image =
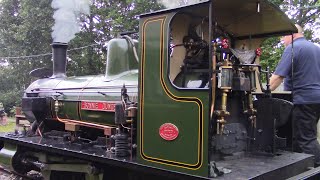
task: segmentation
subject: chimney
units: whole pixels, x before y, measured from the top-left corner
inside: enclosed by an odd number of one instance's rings
[[[53,42],[52,44],[53,62],[53,76],[52,74],[51,78],[65,78],[66,76],[66,66],[67,58],[66,60],[67,54],[67,47],[68,47],[67,43]]]

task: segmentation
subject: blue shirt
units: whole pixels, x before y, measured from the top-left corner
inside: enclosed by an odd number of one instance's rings
[[[275,74],[280,76],[285,77],[284,86],[284,90],[291,90],[293,94],[293,104],[313,104],[320,103],[320,48],[313,43],[308,41],[303,37],[294,40],[292,44],[288,45],[285,49],[281,59],[274,73]],[[294,68],[292,72],[292,67]],[[293,67],[292,65],[293,60]]]

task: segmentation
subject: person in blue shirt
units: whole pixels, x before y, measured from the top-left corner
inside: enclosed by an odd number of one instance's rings
[[[282,37],[282,41],[286,47],[283,53],[280,61],[270,79],[270,89],[274,90],[284,81],[284,89],[292,92],[293,103],[294,105],[292,113],[292,118],[294,126],[293,130],[297,146],[298,146],[299,150],[305,153],[312,154],[315,156],[315,166],[320,166],[320,146],[317,140],[317,125],[320,115],[320,48],[313,43],[306,40],[303,34],[303,30],[300,25],[296,25],[298,32],[293,34]]]

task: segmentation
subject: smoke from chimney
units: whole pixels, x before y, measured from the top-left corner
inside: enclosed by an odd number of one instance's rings
[[[55,20],[55,25],[54,25],[52,34],[53,42],[67,43],[72,39],[74,38],[76,33],[80,31],[79,23],[79,19],[81,14],[89,15],[90,13],[90,5],[92,4],[91,0],[53,0],[51,5],[54,10],[55,8],[55,11],[53,17]]]

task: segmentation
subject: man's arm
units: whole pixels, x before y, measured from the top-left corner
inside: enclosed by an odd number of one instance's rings
[[[283,82],[284,77],[277,75],[273,74],[270,79],[270,90],[273,91]]]

